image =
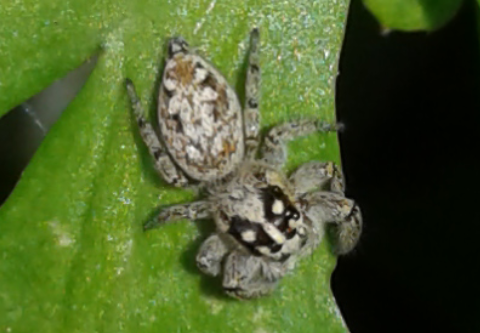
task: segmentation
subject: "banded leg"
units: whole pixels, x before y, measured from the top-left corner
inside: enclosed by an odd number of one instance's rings
[[[184,173],[174,164],[163,145],[159,140],[151,124],[145,119],[144,114],[145,114],[136,92],[132,81],[127,78],[126,83],[127,92],[131,101],[134,114],[140,130],[140,134],[151,155],[155,161],[155,169],[159,172],[161,176],[167,183],[177,187],[184,187],[188,185],[188,180]]]
[[[334,165],[335,169],[335,175],[333,179],[332,180],[330,187],[330,191],[340,194],[344,195],[345,193],[345,181],[343,173],[341,167],[337,165]]]
[[[271,293],[280,279],[286,274],[285,266],[279,262],[272,262],[264,260],[262,257],[253,256],[250,254],[241,253],[240,251],[233,251],[227,258],[225,263],[223,279],[223,289],[229,295],[236,298],[245,299],[250,299],[259,297]]]
[[[356,203],[352,200],[344,197],[343,195],[333,192],[318,191],[318,192],[309,193],[300,199],[305,213],[312,222],[317,230],[321,230],[325,224],[333,224],[335,228],[335,252],[338,254],[345,254],[353,250],[361,235],[362,229],[362,218],[360,209]],[[320,244],[320,240],[317,240],[316,244]]]
[[[323,132],[335,131],[340,127],[337,125],[328,123],[323,121],[315,120],[302,120],[298,121],[294,121],[278,125],[271,129],[265,139],[261,150],[262,156],[262,160],[268,164],[280,167],[285,163],[287,157],[286,146],[287,142],[296,138],[309,135],[318,131]]]
[[[216,276],[220,273],[221,269],[221,265],[224,258],[228,252],[229,248],[225,239],[222,239],[222,235],[218,234],[213,234],[205,240],[202,244],[196,257],[197,267],[205,274],[212,276]]]
[[[300,166],[297,170],[293,172],[289,179],[295,187],[296,195],[297,197],[316,189],[323,189],[333,191],[339,193],[343,193],[343,177],[340,168],[332,162],[325,162],[311,161]]]
[[[210,203],[207,201],[197,201],[192,203],[182,204],[176,205],[164,208],[157,217],[152,220],[147,222],[144,226],[144,230],[152,229],[157,228],[163,225],[173,223],[183,219],[195,220],[200,219],[206,219],[211,218],[210,207]]]
[[[346,254],[350,252],[354,249],[358,242],[361,236],[362,228],[362,224],[361,213],[359,209],[358,205],[355,205],[354,212],[335,228],[335,237],[336,241],[335,248],[335,252],[340,255]]]
[[[259,106],[259,93],[261,76],[259,62],[259,43],[259,32],[258,28],[254,28],[251,32],[250,37],[250,42],[249,61],[246,79],[245,94],[245,105],[244,114],[246,155],[247,158],[254,158],[259,146],[259,125],[260,121]]]

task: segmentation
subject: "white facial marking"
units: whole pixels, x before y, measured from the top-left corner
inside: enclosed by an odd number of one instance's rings
[[[280,200],[275,200],[272,206],[272,212],[277,215],[279,215],[283,213],[284,211],[284,205],[282,201]]]
[[[260,247],[256,247],[256,250],[260,253],[264,255],[270,255],[271,253],[270,249],[268,247],[264,246],[258,246]]]
[[[289,219],[288,224],[290,228],[294,229],[298,226],[298,222],[297,221],[293,219]]]
[[[285,241],[286,240],[284,235],[276,228],[273,225],[269,224],[263,224],[262,226],[265,232],[278,244],[283,244]]]
[[[248,230],[241,233],[241,236],[243,240],[250,243],[250,242],[254,242],[256,240],[256,236],[254,231],[252,230]]]

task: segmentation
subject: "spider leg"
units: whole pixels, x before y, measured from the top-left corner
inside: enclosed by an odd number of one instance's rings
[[[155,159],[155,169],[159,172],[161,176],[167,183],[177,187],[186,187],[189,182],[183,171],[176,166],[168,154],[165,147],[160,141],[154,130],[152,125],[145,118],[145,113],[139,99],[132,81],[128,79],[126,81],[127,92],[131,101],[133,110],[140,132],[141,137],[148,149],[150,154]]]
[[[324,162],[312,161],[304,164],[294,171],[289,178],[295,188],[296,195],[297,197],[316,189],[325,189],[339,193],[343,193],[343,177],[340,168],[332,162]]]
[[[272,292],[279,280],[286,274],[287,270],[285,265],[279,262],[270,261],[264,258],[241,252],[237,249],[228,255],[225,263],[223,279],[223,287],[225,292],[232,297],[243,299],[251,299],[266,295]]]
[[[224,258],[229,251],[229,247],[226,240],[222,238],[222,234],[213,234],[205,240],[202,244],[196,257],[197,267],[204,273],[211,276],[216,276],[220,273],[221,269],[221,265]]]
[[[358,242],[361,235],[363,225],[361,212],[359,207],[353,200],[346,198],[341,194],[333,192],[319,191],[306,194],[300,199],[303,210],[313,225],[313,228],[319,231],[319,235],[323,234],[322,230],[325,224],[332,224],[334,228],[334,240],[335,252],[338,254],[345,254],[353,250]],[[320,242],[320,239],[316,239],[315,247]]]
[[[245,104],[244,115],[246,158],[253,158],[257,151],[259,144],[260,115],[259,112],[259,93],[261,76],[259,62],[259,30],[255,28],[251,31],[250,38],[250,50],[249,55],[245,89]]]
[[[210,203],[207,201],[198,201],[190,203],[176,205],[164,208],[153,220],[151,220],[144,224],[144,230],[152,229],[157,228],[163,225],[173,223],[185,219],[193,220],[202,219],[206,219],[211,218]]]
[[[267,135],[261,148],[262,160],[268,164],[273,166],[282,167],[285,162],[287,157],[286,146],[287,142],[300,137],[306,136],[319,131],[324,132],[336,131],[339,127],[339,126],[322,121],[316,120],[302,120],[298,121],[294,121],[278,125],[272,128]]]

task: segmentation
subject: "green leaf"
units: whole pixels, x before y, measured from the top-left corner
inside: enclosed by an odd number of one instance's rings
[[[21,0],[17,1],[2,1],[0,8],[0,16],[2,20],[0,27],[0,116],[45,88],[56,79],[62,77],[85,61],[98,47],[107,33],[120,24],[125,15],[125,6],[123,1],[50,1]]]
[[[188,201],[194,197],[190,191],[167,187],[156,175],[147,151],[140,140],[123,85],[126,76],[133,80],[146,108],[155,109],[155,84],[163,58],[164,44],[169,36],[181,34],[220,69],[241,95],[244,78],[243,68],[250,29],[257,24],[260,28],[262,43],[262,126],[267,127],[284,120],[308,116],[334,120],[334,98],[333,85],[347,2],[299,0],[295,2],[247,1],[174,1],[142,0],[128,5],[120,1],[74,2],[52,0],[44,4],[24,0],[13,7],[2,7],[2,18],[8,10],[17,14],[18,21],[11,19],[19,33],[2,40],[2,54],[11,60],[2,60],[1,110],[5,111],[82,62],[101,42],[103,51],[96,68],[84,88],[50,131],[9,199],[0,210],[0,328],[13,332],[174,332],[281,332],[346,331],[329,287],[330,276],[336,262],[326,242],[310,257],[303,260],[293,274],[286,277],[272,296],[253,301],[241,302],[223,297],[219,281],[202,276],[195,268],[194,255],[200,243],[213,228],[212,223],[179,223],[146,233],[141,230],[142,223],[162,205]],[[314,135],[291,144],[287,171],[311,159],[340,161],[335,133]],[[38,26],[48,20],[50,25],[44,31]],[[29,21],[21,18],[22,8],[29,17]],[[37,33],[37,40],[33,46],[31,35]]]
[[[363,0],[365,5],[377,18],[384,28],[408,31],[423,30],[433,30],[439,28],[450,20],[456,13],[462,3],[462,0]]]

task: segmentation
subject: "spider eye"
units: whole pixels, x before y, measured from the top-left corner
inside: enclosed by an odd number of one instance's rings
[[[280,188],[281,187],[275,186],[273,186],[272,189],[273,192],[276,193],[280,193],[282,192]]]
[[[292,219],[297,220],[301,217],[300,216],[298,212],[296,211],[292,212],[291,215]]]

